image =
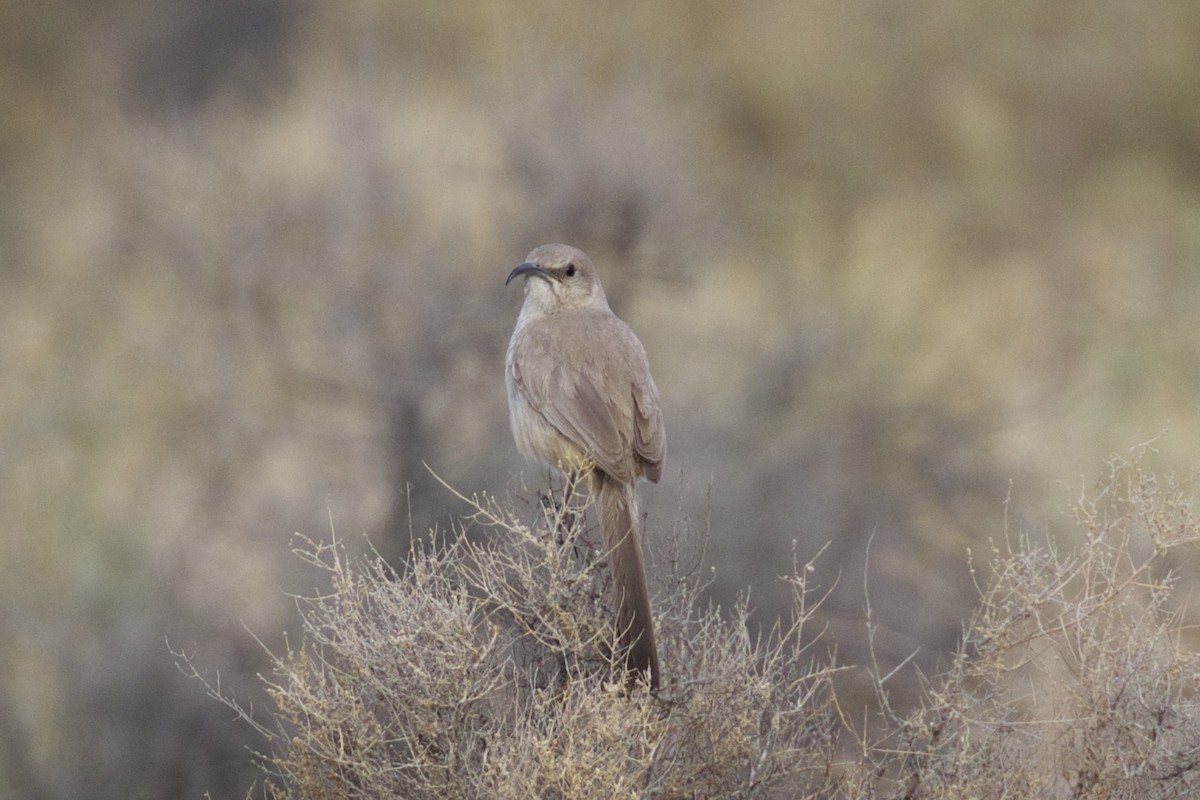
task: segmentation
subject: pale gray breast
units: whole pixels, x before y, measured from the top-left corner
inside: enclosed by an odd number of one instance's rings
[[[528,459],[566,470],[581,470],[591,465],[585,452],[547,420],[545,416],[535,408],[520,386],[518,377],[525,366],[520,361],[521,338],[527,330],[519,326],[510,341],[505,363],[505,377],[510,417],[510,428],[519,452]]]
[[[643,475],[657,481],[666,448],[657,391],[650,376],[645,352],[633,331],[607,309],[588,308],[520,320],[512,338],[506,360],[506,375],[514,437],[525,455],[552,462],[560,461],[571,468],[583,467],[589,458],[601,469],[621,482],[632,482]]]

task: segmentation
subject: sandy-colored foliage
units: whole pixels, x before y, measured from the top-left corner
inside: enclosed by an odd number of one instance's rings
[[[836,698],[838,666],[817,656],[820,631],[812,631],[815,563],[796,565],[787,578],[795,598],[790,623],[759,637],[750,634],[745,601],[723,610],[703,600],[706,583],[693,569],[696,540],[686,525],[671,539],[656,605],[665,678],[660,692],[623,688],[621,662],[607,647],[615,638],[603,555],[590,544],[584,504],[542,497],[530,525],[493,498],[465,498],[473,510],[455,540],[416,548],[399,573],[374,556],[350,561],[341,544],[304,541],[296,551],[331,577],[330,592],[302,599],[303,638],[276,657],[268,687],[275,706],[263,717],[209,687],[264,735],[268,794],[276,797],[663,798],[800,797],[845,798],[1186,798],[1200,786],[1200,655],[1171,564],[1200,543],[1188,486],[1155,478],[1136,458],[1113,461],[1105,482],[1073,503],[1082,543],[1072,549],[1016,533],[993,544],[983,564],[963,558],[979,582],[980,599],[955,657],[944,672],[924,678],[917,710],[893,708],[886,685],[891,678],[874,671],[881,712],[863,723],[845,715]]]
[[[875,796],[880,785],[894,786],[888,795],[910,798],[1181,798],[1194,796],[1200,783],[1200,653],[1172,565],[1183,556],[1195,556],[1200,532],[1188,486],[1157,479],[1135,459],[1111,461],[1109,474],[1094,492],[1081,494],[1073,506],[1083,543],[1071,549],[1024,533],[995,544],[975,573],[987,576],[977,611],[967,624],[963,643],[947,673],[927,681],[920,709],[910,714],[888,713],[881,734],[865,743],[863,783],[855,787],[862,796]]]
[[[304,541],[296,552],[329,574],[330,592],[301,599],[304,628],[301,640],[276,657],[268,691],[276,704],[270,722],[245,714],[269,741],[265,758],[272,793],[285,798],[390,797],[428,798],[755,797],[818,795],[832,783],[838,725],[832,690],[833,666],[812,656],[805,626],[813,612],[804,566],[790,575],[796,605],[790,623],[760,636],[750,634],[744,601],[724,611],[701,600],[707,582],[698,578],[685,533],[676,537],[658,622],[666,681],[654,696],[641,684],[625,690],[621,657],[609,648],[615,637],[605,555],[592,546],[579,491],[572,504],[544,499],[529,526],[492,498],[471,498],[471,517],[458,538],[416,547],[400,572],[375,556],[350,561],[341,544]]]

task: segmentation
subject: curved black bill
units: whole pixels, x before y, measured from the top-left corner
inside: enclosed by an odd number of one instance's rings
[[[545,272],[536,264],[532,262],[524,262],[512,270],[505,281],[506,286],[516,277],[532,272],[539,274],[545,277]]]

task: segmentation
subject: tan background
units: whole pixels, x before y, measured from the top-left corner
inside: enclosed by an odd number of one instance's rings
[[[10,4],[0,11],[0,747],[0,798],[241,796],[254,778],[246,731],[175,670],[168,640],[246,698],[263,698],[253,675],[266,661],[247,629],[271,644],[296,623],[290,593],[313,591],[315,581],[289,551],[292,533],[371,540],[387,555],[460,508],[421,462],[467,493],[540,486],[545,476],[523,465],[508,434],[500,361],[521,297],[502,279],[535,244],[565,240],[590,252],[614,306],[644,340],[665,404],[669,449],[664,483],[643,493],[653,535],[684,517],[710,528],[718,597],[749,586],[765,619],[787,595],[774,576],[831,543],[817,566],[833,593],[825,609],[843,662],[863,662],[863,567],[870,537],[870,589],[885,664],[916,650],[928,669],[953,645],[974,595],[965,556],[1010,531],[1058,532],[1070,497],[1100,473],[1104,457],[1160,435],[1158,468],[1187,473],[1200,462],[1200,11],[1191,0],[607,3],[112,0]]]

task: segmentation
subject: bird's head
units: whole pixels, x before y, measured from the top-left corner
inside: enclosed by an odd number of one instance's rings
[[[564,244],[546,244],[538,247],[531,251],[524,262],[511,271],[506,281],[506,285],[517,277],[525,277],[526,305],[533,303],[542,313],[551,313],[555,310],[584,307],[607,307],[607,300],[594,266],[588,256],[578,249]]]

